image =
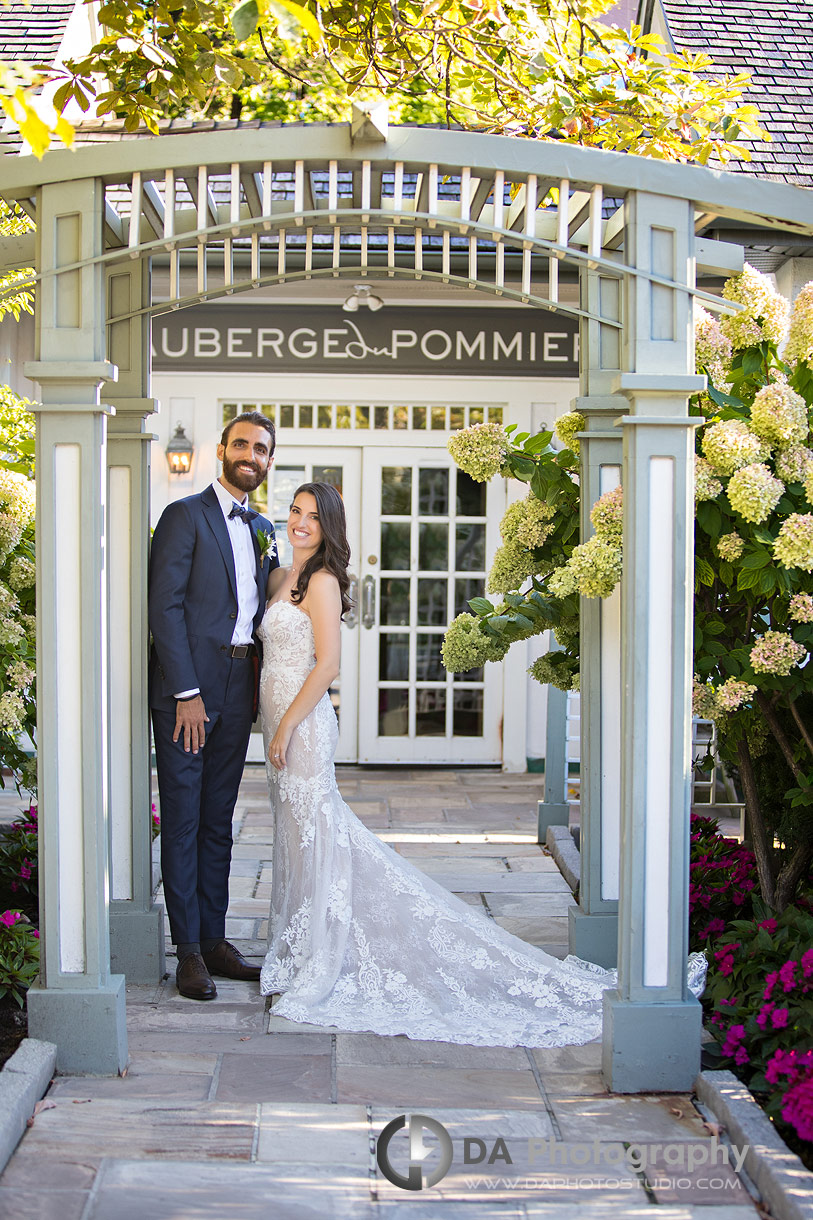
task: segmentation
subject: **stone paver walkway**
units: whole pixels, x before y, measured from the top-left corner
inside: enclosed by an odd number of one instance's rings
[[[157,986],[127,988],[130,1065],[125,1078],[58,1078],[0,1180],[0,1216],[41,1220],[433,1220],[447,1216],[469,1220],[646,1216],[653,1220],[755,1220],[755,1205],[732,1167],[700,1163],[712,1145],[691,1096],[610,1097],[601,1083],[599,1044],[552,1050],[478,1048],[329,1031],[274,1018],[255,985],[218,980],[218,1000],[204,1005],[178,997],[171,957],[169,978]],[[567,911],[574,900],[551,859],[535,844],[536,806],[541,776],[504,776],[496,771],[382,770],[342,767],[339,776],[344,797],[368,826],[439,881],[520,936],[562,957],[567,951]],[[227,933],[249,956],[263,956],[270,891],[271,828],[263,770],[247,767],[235,816],[236,837]],[[391,1120],[414,1111],[439,1120],[453,1137],[453,1165],[437,1185],[412,1192],[391,1183],[376,1164],[376,1137]],[[407,1173],[410,1142],[405,1128],[392,1138],[389,1160],[399,1173]],[[424,1129],[428,1173],[439,1162],[436,1137]]]

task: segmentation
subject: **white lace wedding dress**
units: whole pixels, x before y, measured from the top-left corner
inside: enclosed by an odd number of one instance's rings
[[[427,877],[368,830],[340,797],[332,764],[337,738],[337,719],[326,694],[293,734],[283,771],[267,766],[275,823],[269,948],[261,974],[262,994],[282,993],[272,1011],[291,1020],[342,1029],[470,1045],[547,1047],[583,1044],[602,1033],[602,991],[615,985],[616,973],[573,958],[560,961],[516,937]],[[260,681],[260,701],[266,746],[314,663],[312,627],[306,613],[284,599],[268,607],[261,625],[265,659]]]

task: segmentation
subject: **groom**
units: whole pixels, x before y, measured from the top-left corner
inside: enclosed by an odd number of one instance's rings
[[[216,454],[222,465],[222,475],[202,492],[167,505],[155,529],[150,555],[149,622],[153,640],[148,673],[161,810],[162,872],[172,939],[177,948],[176,986],[182,995],[199,1001],[216,998],[213,974],[240,979],[260,979],[260,968],[250,965],[224,937],[232,841],[231,823],[256,706],[259,665],[255,634],[264,613],[268,574],[278,563],[274,545],[264,554],[257,532],[273,540],[273,525],[248,507],[248,495],[265,480],[275,448],[274,424],[258,411],[241,413],[225,427]]]

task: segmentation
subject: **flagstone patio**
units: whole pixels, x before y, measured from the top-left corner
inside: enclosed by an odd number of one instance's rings
[[[576,1219],[588,1206],[591,1217],[654,1216],[661,1220],[752,1220],[755,1204],[733,1168],[676,1170],[668,1157],[708,1142],[709,1133],[690,1096],[609,1096],[599,1074],[600,1045],[546,1050],[466,1047],[319,1029],[276,1018],[254,984],[217,980],[218,1000],[205,1005],[181,998],[174,985],[174,958],[168,958],[169,976],[158,985],[127,988],[130,1065],[125,1078],[58,1077],[0,1180],[0,1214],[20,1220],[261,1220],[330,1220],[422,1220],[439,1216]],[[369,827],[440,882],[507,928],[559,957],[567,953],[567,913],[574,900],[550,856],[536,844],[536,805],[542,777],[487,770],[371,769],[342,766],[338,777],[344,798]],[[248,956],[263,957],[270,894],[272,831],[263,770],[247,767],[235,816],[235,844],[227,934]],[[453,1139],[452,1167],[438,1185],[411,1193],[389,1182],[376,1163],[376,1137],[393,1118],[416,1111],[441,1121]],[[405,1173],[409,1155],[406,1128],[391,1141],[391,1163]],[[625,1147],[655,1144],[650,1164],[635,1170],[624,1158]],[[493,1161],[463,1163],[466,1138],[493,1154],[495,1140],[503,1140]]]

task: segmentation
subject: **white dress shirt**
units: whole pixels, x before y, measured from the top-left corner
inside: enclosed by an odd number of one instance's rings
[[[232,645],[250,644],[253,639],[253,623],[259,604],[259,597],[256,580],[256,555],[251,527],[240,517],[229,518],[233,505],[248,507],[248,496],[242,502],[236,500],[216,479],[212,485],[221,506],[228,531],[234,557],[238,606],[237,618],[231,640]]]
[[[222,509],[230,540],[234,559],[238,606],[236,623],[230,640],[233,645],[251,644],[253,637],[253,623],[259,604],[259,595],[256,580],[256,555],[251,527],[240,517],[228,518],[234,504],[248,506],[248,497],[238,502],[223,486],[218,480],[214,480],[212,486]],[[176,699],[184,699],[199,693],[199,688],[175,694]]]

